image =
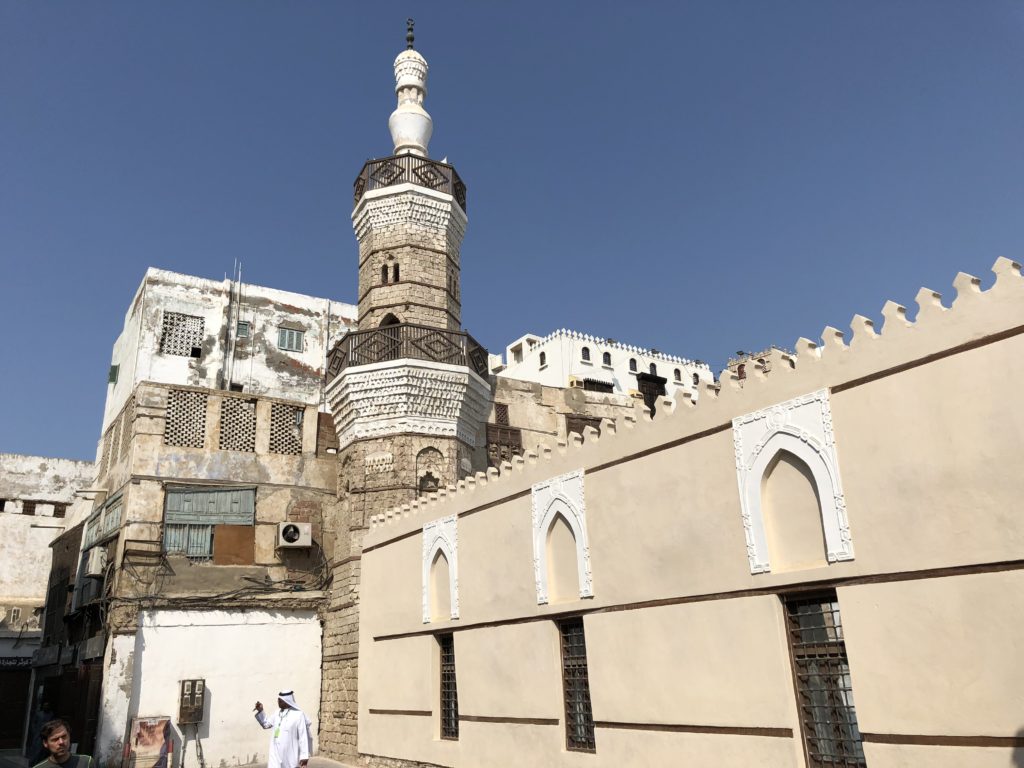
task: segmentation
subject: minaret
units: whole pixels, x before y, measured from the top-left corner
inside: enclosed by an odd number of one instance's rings
[[[415,48],[410,19],[406,49],[394,59],[397,105],[388,122],[394,146],[393,156],[366,163],[355,184],[356,204],[352,217],[359,248],[359,329],[363,330],[397,322],[460,330],[460,249],[467,222],[464,184],[450,165],[429,159],[428,148],[433,129],[432,119],[422,105],[427,93],[428,63]]]
[[[358,329],[345,335],[329,354],[327,396],[338,437],[338,509],[329,527],[333,534],[331,606],[325,614],[323,644],[323,693],[321,705],[321,746],[326,754],[343,759],[357,755],[359,556],[369,517],[444,487],[486,466],[485,425],[491,397],[486,352],[461,329],[459,291],[460,249],[467,222],[465,186],[452,166],[428,156],[433,120],[423,107],[429,66],[415,48],[410,19],[406,47],[394,61],[397,107],[388,120],[395,150],[391,156],[366,162],[355,182],[352,221],[359,248]]]

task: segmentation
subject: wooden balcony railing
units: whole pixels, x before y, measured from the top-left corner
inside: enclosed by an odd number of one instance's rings
[[[358,203],[367,191],[405,183],[410,183],[452,195],[463,211],[467,213],[466,187],[454,168],[449,164],[410,154],[404,154],[368,161],[363,167],[354,184],[354,204]]]
[[[407,358],[464,366],[468,366],[484,380],[488,378],[488,352],[467,333],[413,324],[396,324],[367,330],[350,332],[340,339],[328,356],[327,381],[332,380],[347,367],[364,365]]]

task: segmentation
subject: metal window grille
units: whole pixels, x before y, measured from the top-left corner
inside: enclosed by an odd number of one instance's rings
[[[301,352],[303,351],[303,346],[304,332],[302,331],[285,328],[279,328],[278,335],[278,347],[283,350]]]
[[[249,338],[250,334],[250,323],[246,321],[238,321],[237,326],[236,334],[237,338]]]
[[[54,504],[53,517],[58,518],[63,518],[66,516],[67,504]],[[2,510],[2,505],[0,505],[0,510]]]
[[[812,768],[842,766],[866,766],[861,737],[857,723],[853,699],[850,670],[845,645],[838,603],[834,590],[823,594],[785,598],[788,633],[796,683],[801,723],[808,763]]]
[[[441,674],[440,701],[441,725],[441,737],[445,739],[459,739],[458,702],[453,635],[449,633],[437,637],[440,646]]]
[[[204,321],[202,317],[174,312],[164,311],[160,344],[160,352],[166,354],[189,357],[194,356],[193,348],[201,348],[204,336]]]
[[[495,412],[495,424],[502,426],[510,426],[509,415],[509,408],[508,404],[496,403],[494,404]]]
[[[224,450],[255,452],[256,419],[256,404],[254,400],[231,397],[224,397],[221,403],[221,417],[219,441],[219,449]]]
[[[22,514],[27,515],[36,515],[36,501],[23,501],[22,508]]]
[[[207,400],[207,393],[173,389],[168,392],[164,438],[164,444],[169,445],[200,448],[204,447]]]
[[[302,425],[304,409],[300,406],[294,406],[278,403],[273,403],[271,409],[269,450],[273,453],[284,454],[300,454],[302,450]]]
[[[590,693],[583,619],[579,618],[560,622],[562,667],[566,722],[566,747],[571,751],[596,751],[595,733]]]

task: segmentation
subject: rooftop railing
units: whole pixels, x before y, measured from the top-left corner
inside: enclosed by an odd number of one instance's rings
[[[466,186],[453,167],[449,164],[410,154],[404,154],[368,161],[364,166],[354,182],[354,204],[358,204],[366,192],[404,183],[409,183],[450,194],[461,207],[463,212],[467,212]]]
[[[415,359],[469,367],[485,381],[488,377],[488,352],[467,333],[413,324],[395,324],[367,330],[349,332],[339,340],[328,356],[327,381],[332,380],[349,366],[357,366],[402,359]]]

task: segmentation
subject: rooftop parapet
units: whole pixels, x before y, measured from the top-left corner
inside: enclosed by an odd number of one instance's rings
[[[825,387],[836,392],[1024,332],[1024,283],[1020,264],[1002,256],[994,263],[995,284],[986,291],[980,290],[980,279],[960,272],[952,283],[957,294],[950,307],[943,306],[940,293],[923,287],[916,296],[918,311],[913,323],[907,319],[906,307],[888,300],[882,310],[884,322],[880,333],[869,318],[856,314],[851,322],[852,338],[847,345],[843,332],[828,326],[821,332],[822,345],[802,337],[796,343],[796,367],[781,366],[770,378],[757,369],[742,387],[737,375],[723,370],[720,383],[704,382],[696,402],[687,391],[678,402],[665,398],[658,406],[659,419],[651,420],[649,408],[637,405],[637,416],[604,421],[600,432],[590,427],[553,446],[542,444],[515,459],[413,501],[372,517],[364,546],[374,546],[419,527],[437,517],[454,513],[451,504],[456,499],[460,510],[482,508],[536,482],[583,466],[588,469],[630,456],[731,428],[732,419]]]

